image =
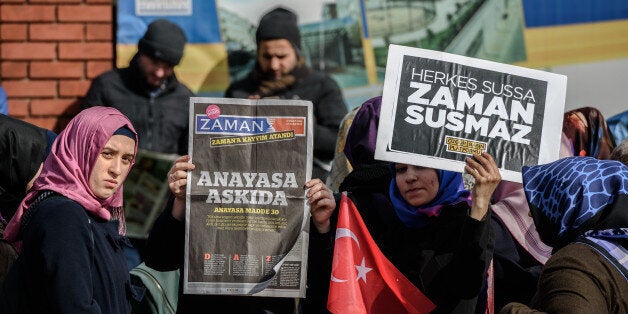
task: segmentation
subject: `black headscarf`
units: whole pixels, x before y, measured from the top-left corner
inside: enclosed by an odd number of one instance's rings
[[[0,212],[5,220],[10,220],[26,192],[26,186],[36,174],[45,158],[50,146],[56,135],[50,131],[36,126],[21,120],[4,115],[0,115],[0,159]]]

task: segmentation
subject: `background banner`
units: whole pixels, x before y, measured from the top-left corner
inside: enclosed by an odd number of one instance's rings
[[[200,96],[222,97],[230,81],[241,78],[255,63],[255,31],[260,17],[275,6],[282,5],[296,11],[303,40],[303,51],[311,68],[328,72],[342,88],[349,110],[370,98],[382,94],[388,49],[389,44],[427,49],[569,75],[570,79],[565,109],[596,105],[608,117],[620,111],[626,97],[622,94],[628,60],[628,0],[467,0],[413,1],[373,0],[136,0],[117,2],[117,66],[125,66],[136,51],[136,45],[149,22],[157,18],[168,18],[182,25],[190,39],[181,64],[175,70],[179,78]]]

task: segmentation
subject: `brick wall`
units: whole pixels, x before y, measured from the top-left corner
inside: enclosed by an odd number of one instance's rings
[[[9,115],[55,131],[60,132],[71,118],[78,112],[81,99],[87,91],[93,78],[114,66],[114,52],[113,17],[115,13],[111,0],[0,0],[0,73],[1,83],[8,95]]]

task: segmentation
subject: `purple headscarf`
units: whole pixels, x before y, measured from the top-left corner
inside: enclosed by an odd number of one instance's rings
[[[346,137],[346,142],[344,148],[344,152],[347,158],[353,167],[360,165],[366,165],[375,163],[374,157],[376,144],[381,102],[382,97],[378,96],[368,100],[362,104],[355,116]]]

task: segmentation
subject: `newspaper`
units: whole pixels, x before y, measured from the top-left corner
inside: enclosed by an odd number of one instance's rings
[[[522,183],[521,168],[558,160],[565,101],[567,78],[562,75],[505,64],[423,49],[391,45],[389,49],[375,155],[376,159],[410,164],[459,172],[464,172],[465,158],[474,154],[487,151],[494,157],[504,180]]]
[[[169,195],[169,188],[167,178],[167,174],[171,167],[173,162],[178,156],[174,154],[165,154],[139,149],[135,159],[135,163],[130,172],[124,184],[123,194],[125,211],[126,231],[127,236],[142,239],[146,239],[155,220],[161,211],[163,210]]]
[[[310,101],[269,99],[258,100],[194,97],[190,99],[190,126],[189,149],[195,169],[188,175],[186,209],[184,294],[197,294],[250,295],[274,297],[305,297],[309,224],[309,208],[303,187],[306,181],[310,179],[312,168],[313,136],[312,105]]]

